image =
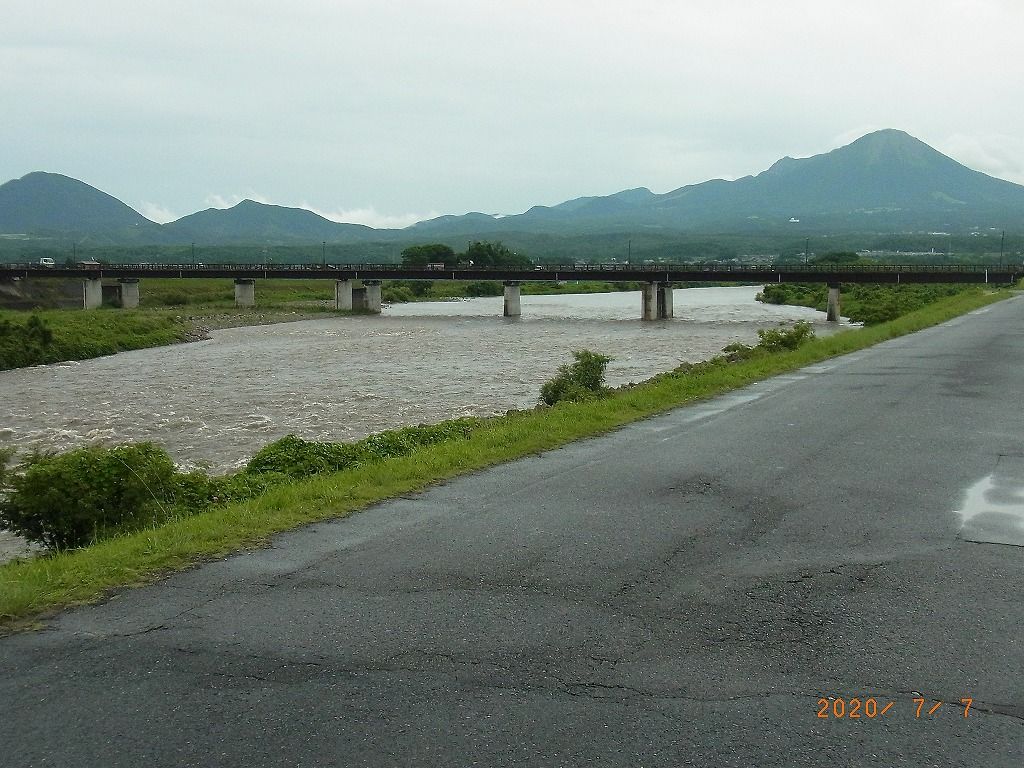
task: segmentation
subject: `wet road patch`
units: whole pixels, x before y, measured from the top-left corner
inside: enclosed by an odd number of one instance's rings
[[[1024,460],[1019,457],[1002,456],[994,473],[983,478],[966,490],[961,508],[956,511],[961,519],[961,528],[958,535],[962,540],[974,542],[1024,546]]]

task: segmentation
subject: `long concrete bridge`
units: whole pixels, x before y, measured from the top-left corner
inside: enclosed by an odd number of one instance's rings
[[[335,281],[335,308],[342,310],[357,309],[374,313],[381,312],[381,281],[386,280],[440,280],[501,281],[504,285],[504,316],[520,316],[522,282],[586,280],[642,283],[641,319],[665,319],[673,317],[672,284],[690,282],[741,283],[826,283],[829,287],[827,314],[829,320],[839,320],[840,283],[875,283],[879,284],[938,283],[1011,284],[1022,276],[1024,268],[1014,265],[721,265],[682,264],[632,265],[622,264],[540,265],[529,268],[429,265],[422,267],[391,265],[280,264],[274,265],[232,264],[106,264],[85,262],[73,267],[56,267],[32,264],[0,264],[0,280],[7,281],[29,278],[80,278],[83,282],[83,307],[90,310],[103,304],[103,279],[118,280],[121,307],[134,309],[139,303],[139,283],[142,278],[233,278],[237,306],[253,306],[256,300],[255,287],[256,279],[322,279]]]

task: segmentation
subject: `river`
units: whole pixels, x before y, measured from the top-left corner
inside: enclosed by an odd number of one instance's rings
[[[384,429],[469,415],[485,416],[536,404],[540,385],[571,359],[571,350],[585,348],[611,356],[606,382],[613,386],[646,378],[686,362],[709,358],[733,341],[756,343],[758,329],[801,320],[811,321],[820,335],[834,329],[821,312],[797,307],[765,305],[755,301],[756,287],[675,289],[673,320],[641,322],[639,292],[523,296],[521,319],[503,318],[501,297],[392,305],[379,316],[351,316],[215,331],[207,341],[128,352],[97,359],[0,372],[0,445],[19,450],[63,450],[86,444],[150,440],[163,445],[180,465],[224,472],[239,467],[262,446],[289,433],[316,440],[350,441]]]

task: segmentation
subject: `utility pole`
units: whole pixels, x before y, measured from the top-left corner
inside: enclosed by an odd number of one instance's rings
[[[1005,230],[1003,230],[1001,234],[1000,252],[1000,256],[999,261],[1000,267],[1003,263],[1004,257],[1005,233]]]
[[[323,267],[326,268],[326,243],[324,240],[322,243],[322,259]]]

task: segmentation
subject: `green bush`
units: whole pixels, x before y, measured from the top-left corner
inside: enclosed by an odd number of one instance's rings
[[[799,321],[791,328],[764,329],[758,330],[759,342],[757,346],[769,352],[797,349],[801,344],[814,338],[815,334],[810,323],[803,321]]]
[[[397,288],[403,288],[407,290],[415,297],[423,297],[429,295],[433,286],[433,281],[415,280],[396,280],[390,282],[390,285]],[[386,291],[387,285],[384,286]]]
[[[54,341],[54,335],[50,325],[36,314],[31,314],[23,324],[6,317],[0,317],[0,370],[4,370],[36,364],[45,358]]]
[[[500,283],[492,281],[476,281],[466,284],[464,290],[466,296],[473,297],[495,296],[502,295],[504,291],[503,287]]]
[[[244,474],[261,476],[270,473],[294,478],[349,469],[363,464],[408,454],[420,447],[467,436],[480,423],[473,417],[446,421],[435,425],[421,425],[377,433],[355,443],[337,443],[306,441],[294,435],[288,435],[264,447],[247,464]]]
[[[81,448],[62,454],[32,454],[14,470],[6,472],[4,493],[0,501],[0,524],[34,542],[40,543],[52,549],[64,549],[78,547],[118,532],[140,528],[158,519],[166,511],[174,486],[175,466],[165,451],[149,442],[112,448],[92,447]]]
[[[791,328],[764,329],[758,330],[759,342],[756,346],[750,346],[737,342],[730,344],[723,348],[724,355],[711,359],[716,360],[722,359],[727,362],[738,362],[767,354],[796,349],[804,343],[815,338],[813,328],[809,322],[799,321]]]
[[[952,284],[915,284],[893,285],[861,284],[842,284],[840,301],[842,314],[854,322],[860,322],[867,326],[888,322],[939,300],[958,293],[978,290],[977,286]],[[772,304],[784,304],[811,307],[824,312],[827,302],[827,287],[823,284],[783,284],[766,285],[757,296],[757,300]]]
[[[0,370],[70,360],[85,359],[127,350],[173,343],[186,339],[188,324],[181,319],[169,316],[130,312],[88,312],[65,310],[44,310],[26,316],[25,312],[0,310]]]
[[[179,472],[165,450],[147,442],[110,448],[87,447],[60,454],[33,454],[13,469],[6,466],[12,452],[0,449],[0,524],[32,541],[57,550],[73,548],[180,516],[194,515],[214,506],[256,497],[273,487],[318,473],[333,472],[410,453],[420,447],[466,436],[480,423],[477,419],[467,418],[382,432],[352,444],[312,442],[289,435],[263,448],[249,463],[244,471],[214,478],[201,471]]]
[[[212,506],[245,500],[259,495],[273,487],[292,481],[292,477],[276,472],[269,471],[264,473],[251,475],[243,472],[227,475],[210,477],[200,470],[187,473],[178,473],[174,478],[172,498],[176,514],[190,515],[205,511]]]
[[[576,402],[593,398],[605,392],[604,381],[606,366],[611,361],[610,357],[589,351],[584,349],[572,352],[575,362],[560,367],[558,375],[541,386],[540,400],[547,405],[553,405],[561,401]]]
[[[183,291],[169,291],[163,296],[162,303],[167,306],[186,306],[189,302],[189,295]]]
[[[387,302],[396,303],[408,302],[413,301],[415,297],[411,290],[403,286],[385,286],[382,291],[382,299]]]
[[[273,472],[296,478],[331,471],[336,471],[354,466],[358,459],[358,451],[353,445],[308,441],[291,434],[265,446],[251,458],[245,469],[246,474],[256,475],[267,472]]]

